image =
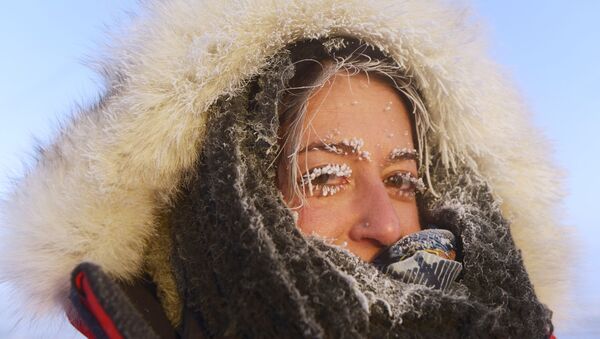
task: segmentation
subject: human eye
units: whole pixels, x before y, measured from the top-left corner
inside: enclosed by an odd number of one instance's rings
[[[301,177],[301,185],[308,188],[310,196],[330,196],[335,194],[346,187],[349,182],[352,172],[351,168],[346,164],[329,164],[317,167],[311,169]]]
[[[417,178],[408,172],[395,172],[386,177],[383,181],[387,186],[393,189],[395,194],[401,197],[410,198],[414,198],[417,193],[421,193],[425,191],[425,186],[421,178]]]

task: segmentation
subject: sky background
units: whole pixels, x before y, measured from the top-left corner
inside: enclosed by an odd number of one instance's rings
[[[577,268],[573,281],[572,305],[567,319],[555,321],[557,338],[600,338],[600,268],[596,258],[600,250],[600,218],[595,209],[596,194],[600,191],[600,181],[596,174],[600,166],[600,92],[600,20],[596,19],[600,11],[600,1],[589,0],[561,1],[490,1],[472,0],[473,18],[482,22],[482,28],[488,37],[490,55],[503,66],[507,74],[521,91],[534,116],[535,124],[545,132],[555,148],[554,161],[566,171],[566,178],[557,172],[557,179],[566,180],[566,197],[564,207],[564,222],[572,227],[581,257],[575,264]],[[106,33],[128,18],[127,11],[135,11],[137,4],[132,0],[105,0],[101,1],[79,0],[23,0],[2,2],[0,10],[0,193],[6,191],[11,180],[18,177],[32,161],[33,145],[50,141],[60,121],[65,119],[79,105],[86,105],[96,100],[101,88],[99,77],[85,65],[85,60],[96,55],[106,38]],[[0,306],[0,338],[42,338],[52,331],[59,331],[61,338],[80,338],[62,319],[43,321],[37,327],[20,320],[18,312]],[[0,305],[8,305],[12,299],[6,288],[0,285]]]

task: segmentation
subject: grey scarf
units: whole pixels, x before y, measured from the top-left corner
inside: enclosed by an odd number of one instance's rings
[[[289,54],[284,51],[237,96],[222,98],[212,107],[206,138],[197,164],[169,214],[174,251],[172,259],[179,291],[187,309],[209,337],[264,338],[355,338],[488,337],[545,338],[552,331],[551,312],[537,300],[520,255],[512,239],[509,228],[486,184],[470,173],[448,173],[438,165],[439,173],[432,173],[441,197],[435,198],[427,194],[420,198],[432,222],[453,232],[460,242],[464,270],[457,282],[444,292],[417,285],[402,283],[384,274],[345,250],[328,244],[317,238],[307,238],[300,233],[275,184],[274,161],[278,150],[277,135],[278,123],[274,103],[280,90],[293,75]]]

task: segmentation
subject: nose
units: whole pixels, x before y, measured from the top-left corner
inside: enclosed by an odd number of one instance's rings
[[[350,230],[349,235],[350,239],[359,242],[367,240],[374,241],[382,246],[388,246],[394,243],[404,236],[410,233],[408,225],[404,225],[405,221],[401,220],[400,211],[395,208],[386,188],[380,180],[372,183],[366,188],[363,196],[363,200],[360,205],[360,216]]]

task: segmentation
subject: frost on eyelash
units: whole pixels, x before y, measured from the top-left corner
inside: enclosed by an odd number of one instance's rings
[[[352,169],[348,165],[344,163],[345,164],[329,164],[322,167],[316,168],[312,170],[308,173],[302,176],[302,180],[303,184],[308,183],[309,187],[310,194],[313,195],[313,188],[312,181],[321,175],[325,174],[329,174],[334,175],[338,177],[342,177],[349,178],[352,173]],[[323,185],[321,195],[324,196],[333,195],[340,191],[343,188],[339,186],[327,186]]]
[[[408,155],[418,156],[418,153],[416,149],[412,148],[395,148],[390,152],[389,159],[391,160],[403,157],[403,156]]]
[[[323,186],[321,196],[330,196],[335,194],[339,192],[342,188],[343,187],[337,186]]]
[[[302,178],[304,181],[309,182],[313,180],[317,177],[322,174],[333,174],[339,177],[349,177],[352,173],[352,169],[348,165],[344,163],[345,164],[329,164],[322,167],[316,168],[310,171],[310,173],[305,174]]]
[[[398,176],[399,176],[403,179],[408,181],[415,186],[417,192],[422,193],[426,190],[426,187],[422,179],[423,178],[417,178],[413,177],[410,173],[402,173],[397,175]],[[385,183],[389,182],[390,178],[384,180]]]

